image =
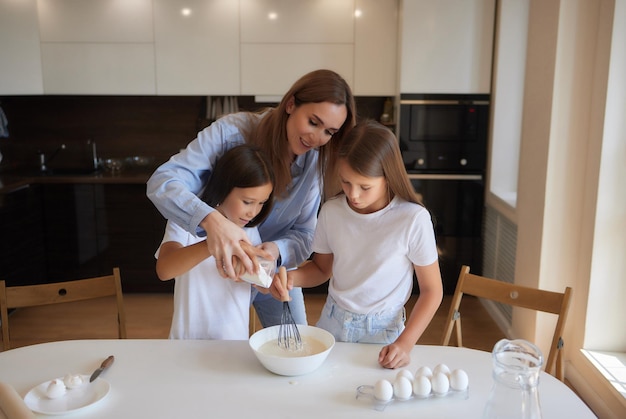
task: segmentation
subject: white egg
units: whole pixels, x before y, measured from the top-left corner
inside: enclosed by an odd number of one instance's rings
[[[462,391],[466,390],[468,388],[469,380],[467,373],[461,369],[456,369],[451,372],[450,377],[450,386],[453,390]]]
[[[396,378],[402,377],[402,376],[407,378],[408,380],[412,382],[414,380],[414,376],[412,372],[406,369],[402,369],[397,373]]]
[[[412,394],[413,390],[411,381],[407,378],[403,376],[396,378],[393,384],[393,392],[395,397],[400,400],[406,400],[410,398]]]
[[[80,374],[68,374],[64,377],[63,381],[64,385],[69,389],[74,389],[81,386],[86,382]]]
[[[448,376],[450,375],[450,370],[448,366],[445,364],[441,363],[437,365],[436,365],[434,369],[433,370],[433,375],[434,375],[440,372]]]
[[[393,396],[394,390],[392,385],[390,381],[383,379],[376,381],[374,388],[374,396],[377,400],[384,401],[389,401]]]
[[[66,388],[64,383],[60,380],[52,380],[48,385],[46,389],[46,396],[50,399],[54,399],[58,398],[62,396],[66,393]]]
[[[433,392],[437,395],[444,395],[448,392],[449,388],[449,380],[447,375],[442,372],[438,372],[433,375],[431,382]]]
[[[419,376],[425,376],[429,378],[429,379],[432,378],[433,374],[432,370],[427,366],[421,366],[417,371],[415,375],[416,377]]]
[[[414,378],[413,384],[413,392],[415,396],[423,398],[429,396],[431,392],[432,387],[431,382],[428,376],[424,375],[419,375]]]

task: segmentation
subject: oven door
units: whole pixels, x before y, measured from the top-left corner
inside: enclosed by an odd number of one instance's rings
[[[469,265],[473,272],[482,272],[482,222],[484,203],[484,183],[482,174],[421,174],[411,173],[409,177],[416,192],[421,196],[423,204],[431,212],[440,258],[440,265],[445,294],[453,294],[455,289],[461,265]],[[417,291],[416,284],[413,291]]]
[[[400,131],[399,140],[406,171],[451,172],[483,171],[486,163],[486,147],[488,135],[489,102],[488,95],[413,95],[403,94],[400,103]]]

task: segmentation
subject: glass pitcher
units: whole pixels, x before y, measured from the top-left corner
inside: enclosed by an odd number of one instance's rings
[[[538,419],[542,419],[538,393],[539,375],[543,361],[543,356],[541,350],[533,344],[525,340],[519,339],[515,340],[501,339],[494,347],[492,352],[493,372],[493,386],[483,414],[483,419]]]

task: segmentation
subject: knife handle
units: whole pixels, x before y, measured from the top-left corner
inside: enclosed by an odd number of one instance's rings
[[[102,362],[101,367],[102,368],[104,369],[109,367],[114,361],[114,356],[112,355],[108,357]]]

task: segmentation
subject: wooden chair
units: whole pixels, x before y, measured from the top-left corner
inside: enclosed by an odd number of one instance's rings
[[[253,305],[251,303],[249,313],[249,336],[251,336],[257,331],[257,327],[256,324],[258,320],[258,317],[255,309]]]
[[[12,308],[30,307],[86,300],[110,296],[116,296],[117,307],[118,333],[119,338],[126,338],[126,320],[121,283],[121,278],[119,268],[115,267],[111,275],[64,282],[37,285],[17,286],[6,287],[5,281],[0,281],[0,322],[1,320],[3,350],[10,349],[9,319],[8,310]]]
[[[549,291],[516,285],[476,275],[470,273],[470,266],[462,266],[458,281],[447,318],[442,343],[445,346],[449,344],[453,328],[456,326],[456,334],[457,346],[462,346],[461,318],[459,308],[463,295],[466,294],[510,305],[554,314],[558,317],[544,370],[563,382],[563,368],[562,349],[564,344],[562,334],[566,319],[572,291],[570,287],[566,287],[563,293]]]

